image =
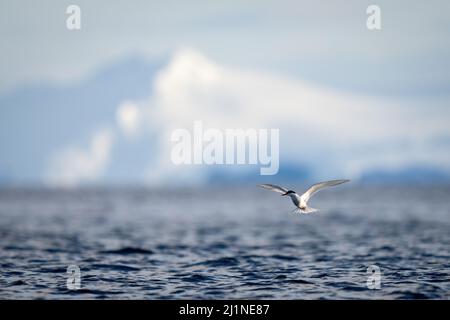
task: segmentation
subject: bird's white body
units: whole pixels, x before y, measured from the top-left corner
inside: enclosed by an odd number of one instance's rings
[[[276,192],[281,193],[282,196],[289,196],[296,207],[297,208],[293,211],[305,214],[312,213],[318,211],[317,209],[309,207],[307,203],[313,194],[322,189],[328,187],[333,186],[344,183],[350,180],[333,180],[317,183],[312,186],[304,193],[300,197],[295,191],[289,190],[279,186],[270,184],[265,184],[259,185],[263,188]]]
[[[293,211],[305,214],[312,213],[317,211],[319,210],[308,206],[306,201],[304,197],[300,196],[296,193],[291,193],[293,194],[288,194],[294,204],[297,208]]]

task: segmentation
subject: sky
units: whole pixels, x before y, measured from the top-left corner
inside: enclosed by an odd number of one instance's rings
[[[0,148],[5,151],[0,163],[0,173],[12,180],[39,181],[53,185],[75,185],[113,180],[139,182],[159,185],[172,182],[201,183],[207,182],[211,173],[203,167],[176,167],[170,161],[170,133],[177,128],[191,128],[194,120],[202,120],[206,126],[217,128],[279,128],[282,163],[297,163],[311,169],[313,179],[348,177],[357,179],[372,170],[393,170],[421,166],[438,169],[450,173],[450,128],[450,72],[450,3],[446,1],[329,1],[126,1],[1,1],[0,6],[0,30],[3,42],[0,52],[0,101],[6,101],[0,108],[4,120]],[[114,70],[129,58],[138,57],[154,67],[148,70],[149,83],[137,80],[126,85],[141,88],[144,93],[137,96],[116,88],[117,99],[105,100],[108,108],[100,106],[100,97],[114,94],[109,90],[91,92],[82,100],[87,110],[93,110],[88,125],[78,132],[68,129],[68,120],[54,115],[47,106],[59,103],[60,88],[69,97],[104,70]],[[81,8],[81,30],[68,30],[66,8],[74,3]],[[381,30],[368,30],[366,8],[374,3],[381,8]],[[62,138],[46,144],[37,138],[47,118],[51,120],[52,134]],[[137,174],[132,177],[126,160],[116,155],[125,151],[142,160]],[[94,109],[108,116],[94,118]],[[22,141],[14,145],[9,137]],[[127,73],[117,71],[118,78]],[[125,168],[122,177],[116,173]]]
[[[354,1],[335,0],[319,1],[186,1],[65,1],[45,0],[41,1],[5,0],[0,3],[0,30],[3,41],[0,53],[0,91],[9,90],[27,82],[40,81],[77,81],[102,66],[128,55],[139,54],[149,58],[156,58],[167,55],[181,47],[193,47],[219,62],[240,67],[269,70],[340,88],[381,94],[406,95],[448,94],[450,45],[448,39],[450,27],[450,3],[446,1]],[[382,17],[382,30],[373,33],[366,28],[366,10],[369,4],[380,5]],[[81,31],[69,31],[66,27],[66,9],[71,3],[81,7]]]

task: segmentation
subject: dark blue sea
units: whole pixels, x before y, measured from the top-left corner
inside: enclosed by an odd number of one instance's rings
[[[88,188],[77,190],[22,189],[0,189],[0,298],[5,299],[450,299],[450,187],[400,187],[350,186],[331,188],[312,197],[311,206],[322,210],[316,214],[300,215],[291,213],[292,205],[288,199],[254,186],[177,189],[126,188]],[[68,286],[67,280],[73,275],[66,271],[72,264],[79,268],[79,289]],[[376,266],[379,288],[369,289],[370,266]]]

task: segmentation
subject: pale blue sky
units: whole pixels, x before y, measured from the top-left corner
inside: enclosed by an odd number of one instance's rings
[[[39,1],[5,0],[0,2],[0,31],[2,39],[0,54],[0,93],[29,82],[54,81],[75,81],[103,66],[127,56],[138,54],[150,59],[168,55],[180,47],[193,47],[216,61],[227,65],[270,70],[343,89],[392,95],[440,95],[449,93],[450,71],[450,1],[368,1],[362,0],[290,1],[80,1],[43,0]],[[70,4],[80,5],[82,12],[82,31],[68,31],[65,26],[66,7]],[[369,4],[379,4],[382,15],[382,30],[374,32],[366,29],[366,9]]]

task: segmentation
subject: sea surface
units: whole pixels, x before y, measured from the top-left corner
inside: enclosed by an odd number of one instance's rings
[[[293,214],[290,200],[269,191],[250,186],[182,189],[119,188],[89,188],[76,190],[22,189],[0,189],[0,298],[5,299],[450,299],[450,187],[394,187],[356,186],[348,184],[320,192],[311,199],[311,206],[322,210],[317,213],[306,215]],[[75,274],[68,273],[69,265],[79,269],[79,290]]]

